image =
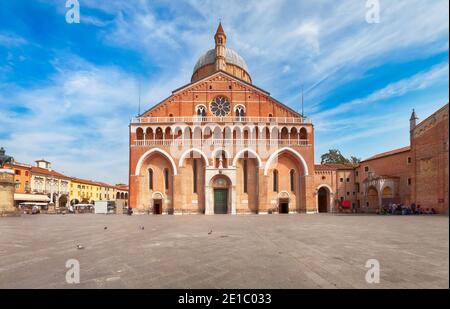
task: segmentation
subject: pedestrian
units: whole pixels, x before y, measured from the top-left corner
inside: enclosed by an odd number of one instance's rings
[[[419,206],[418,204],[417,209],[417,213],[418,215],[422,215],[423,213],[423,211],[420,204]]]

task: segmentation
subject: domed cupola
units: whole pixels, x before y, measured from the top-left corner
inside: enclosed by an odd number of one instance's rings
[[[247,82],[252,83],[246,62],[238,53],[233,50],[226,47],[226,36],[221,23],[220,22],[215,35],[215,48],[207,51],[198,60],[194,68],[191,82],[194,82],[212,74],[218,71],[224,71],[234,76]]]

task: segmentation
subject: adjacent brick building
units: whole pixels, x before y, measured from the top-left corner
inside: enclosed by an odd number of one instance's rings
[[[411,166],[410,170],[411,186],[411,199],[424,208],[435,208],[439,213],[448,213],[449,181],[449,105],[447,104],[436,112],[420,123],[416,125],[417,116],[413,113],[411,120]]]
[[[375,212],[379,210],[380,206],[392,204],[417,205],[424,209],[433,209],[442,214],[448,214],[449,163],[448,148],[449,139],[448,130],[448,123],[449,105],[447,104],[420,123],[416,124],[418,118],[414,110],[411,116],[410,123],[410,146],[405,147],[378,154],[364,160],[357,166],[337,164],[333,165],[318,165],[315,169],[315,175],[317,202],[318,212],[337,211],[341,202],[347,199],[360,212]],[[347,186],[342,185],[342,179],[346,179]]]

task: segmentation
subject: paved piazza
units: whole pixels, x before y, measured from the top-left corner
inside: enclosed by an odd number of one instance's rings
[[[233,288],[449,288],[449,217],[401,216],[303,215],[217,216],[167,216],[39,215],[33,216],[28,215],[18,218],[0,218],[0,288]],[[365,282],[366,261],[373,258],[378,259],[381,265],[381,282],[377,285],[370,285]],[[77,285],[70,285],[65,282],[66,260],[76,258],[81,265],[81,282]],[[76,249],[77,244],[83,245],[84,249]]]

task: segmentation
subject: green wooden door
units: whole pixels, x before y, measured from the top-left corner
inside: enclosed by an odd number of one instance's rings
[[[214,213],[217,214],[228,214],[227,203],[228,190],[226,189],[218,189],[214,190]]]

